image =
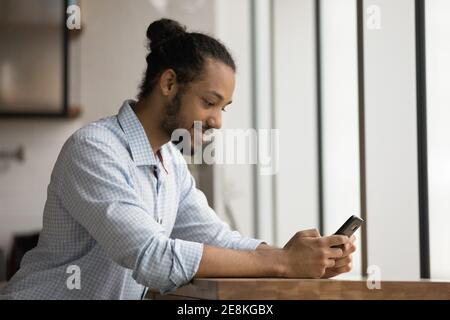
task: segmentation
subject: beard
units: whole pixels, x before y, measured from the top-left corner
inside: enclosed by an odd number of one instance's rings
[[[161,124],[161,128],[170,138],[173,132],[177,129],[181,128],[182,118],[180,115],[181,105],[181,99],[183,95],[182,91],[178,91],[172,100],[166,105],[165,109],[166,113],[165,112],[165,117]]]
[[[160,126],[163,131],[170,137],[170,141],[185,155],[192,156],[199,151],[204,143],[200,137],[200,141],[195,140],[196,132],[195,134],[195,129],[197,129],[197,134],[202,135],[210,127],[204,128],[202,124],[202,128],[194,128],[194,124],[188,128],[183,128],[184,119],[180,113],[181,107],[181,101],[185,91],[179,90],[170,102],[165,106],[165,116]],[[183,135],[175,138],[173,134],[176,129],[184,129],[188,130],[190,134],[189,136]],[[189,141],[184,141],[184,139],[189,139]]]
[[[176,139],[173,135],[174,131],[178,129],[182,129],[183,118],[180,113],[181,107],[181,101],[184,94],[182,90],[179,90],[173,98],[165,107],[165,116],[163,120],[160,125],[161,129],[165,132],[166,135],[170,137],[170,141],[179,149],[181,153],[186,155],[191,156],[195,153],[192,143],[189,144],[189,148],[184,148],[185,142],[183,139],[189,139],[185,136],[181,136]]]

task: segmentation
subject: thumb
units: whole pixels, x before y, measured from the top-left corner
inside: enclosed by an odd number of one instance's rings
[[[321,237],[320,232],[316,229],[307,229],[309,230],[305,230],[298,232],[298,236],[301,237]]]

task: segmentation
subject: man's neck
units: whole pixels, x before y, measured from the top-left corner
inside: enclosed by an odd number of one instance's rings
[[[157,101],[153,101],[152,97],[149,97],[141,101],[138,101],[134,109],[137,116],[143,127],[155,155],[157,154],[161,147],[163,145],[170,141],[170,140],[164,132],[160,126],[160,119],[162,119],[162,114],[163,108],[156,107],[159,105]]]

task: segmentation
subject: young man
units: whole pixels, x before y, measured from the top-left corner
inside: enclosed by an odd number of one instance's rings
[[[2,292],[3,298],[18,299],[141,299],[148,288],[159,289],[162,293],[171,291],[187,283],[194,277],[273,277],[312,278],[331,277],[350,270],[354,238],[350,239],[344,236],[321,237],[316,229],[298,232],[283,248],[273,248],[259,240],[244,237],[220,220],[209,206],[203,194],[198,190],[178,149],[170,142],[172,133],[179,128],[189,130],[194,137],[194,121],[201,121],[203,130],[221,128],[221,113],[231,101],[235,85],[235,64],[227,49],[215,39],[201,33],[189,33],[175,21],[163,19],[151,24],[147,31],[150,47],[146,72],[137,102],[131,100],[125,101],[117,116],[102,119],[79,130],[68,139],[61,151],[51,177],[39,244],[23,258],[21,268]],[[343,244],[343,249],[331,248]]]

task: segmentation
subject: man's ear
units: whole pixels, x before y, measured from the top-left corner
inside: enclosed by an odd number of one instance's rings
[[[165,96],[170,96],[175,94],[176,93],[177,85],[176,74],[174,70],[172,69],[167,69],[162,73],[160,77],[159,84],[161,91],[161,93]]]

